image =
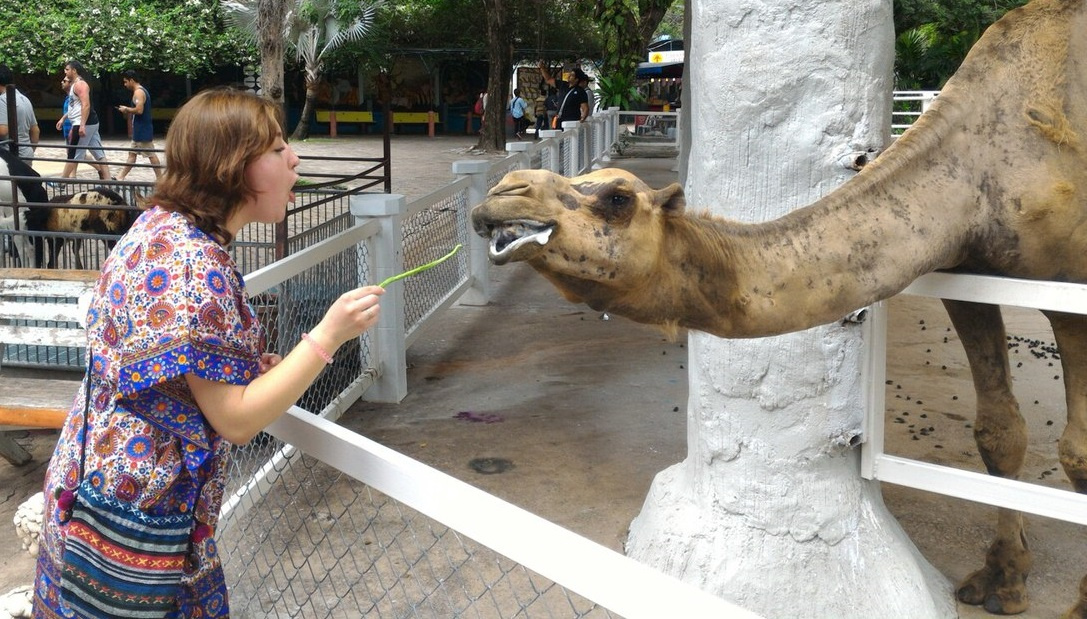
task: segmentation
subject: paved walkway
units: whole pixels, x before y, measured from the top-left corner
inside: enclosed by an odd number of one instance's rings
[[[503,154],[485,153],[474,150],[477,140],[474,136],[455,135],[430,138],[420,135],[396,135],[391,141],[392,157],[393,192],[408,196],[409,201],[437,189],[453,179],[451,167],[454,161],[468,159],[499,159]],[[360,171],[357,165],[349,162],[305,160],[306,156],[351,157],[373,158],[382,156],[383,149],[381,136],[344,136],[333,139],[320,137],[292,143],[292,148],[304,159],[298,170],[304,178],[307,172],[319,172],[329,174],[354,174]],[[127,156],[127,141],[112,138],[104,141],[111,174],[116,176]],[[44,176],[60,176],[64,163],[57,161],[37,161],[32,165]],[[48,159],[64,159],[65,153],[57,142],[54,146],[39,148],[35,156]],[[150,182],[154,180],[153,172],[147,167],[135,167],[127,180]],[[89,179],[99,178],[90,166],[80,164],[77,169],[77,177]],[[160,136],[155,143],[161,148],[165,142]],[[146,160],[138,156],[136,164],[147,164]]]

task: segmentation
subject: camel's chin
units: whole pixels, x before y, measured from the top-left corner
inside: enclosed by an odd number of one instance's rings
[[[554,228],[550,226],[527,228],[521,225],[497,228],[492,232],[489,248],[489,258],[495,265],[501,265],[511,262],[528,260],[535,256],[544,245],[549,241]]]

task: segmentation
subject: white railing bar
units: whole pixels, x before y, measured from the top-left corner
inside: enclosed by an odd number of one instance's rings
[[[1039,280],[1030,280],[980,275],[944,273],[937,272],[923,275],[901,293],[954,300],[1023,307],[1082,314],[1087,315],[1087,285]]]
[[[294,407],[266,429],[277,438],[290,441],[306,453],[566,588],[629,619],[657,619],[661,617],[756,619],[755,614],[633,560],[441,472],[413,460],[349,430]]]
[[[286,444],[270,457],[268,461],[228,498],[221,507],[219,518],[219,530],[226,531],[239,518],[243,518],[254,502],[243,502],[243,497],[254,491],[259,499],[267,495],[283,473],[287,472],[297,460],[293,457],[296,447]],[[335,422],[374,382],[373,370],[365,370],[330,403],[317,415]]]
[[[250,296],[262,293],[302,273],[314,265],[333,257],[369,237],[377,235],[380,231],[380,223],[376,221],[369,221],[364,224],[357,225],[291,255],[289,260],[280,260],[252,272],[244,277],[247,291]]]
[[[881,481],[995,506],[1080,524],[1087,525],[1087,496],[1068,490],[1047,487],[1021,481],[912,460],[883,453],[874,459],[875,477]]]

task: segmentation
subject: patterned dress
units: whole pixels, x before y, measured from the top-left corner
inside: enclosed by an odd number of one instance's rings
[[[60,577],[66,525],[60,522],[54,492],[59,485],[70,490],[78,486],[85,394],[89,392],[89,433],[86,443],[84,475],[102,494],[135,505],[151,515],[193,513],[197,522],[215,527],[221,505],[230,446],[208,425],[188,389],[184,376],[190,372],[205,379],[245,385],[257,376],[264,344],[262,330],[246,297],[243,281],[226,249],[182,216],[156,207],[144,213],[116,247],[104,264],[87,317],[91,370],[67,418],[45,478],[45,514],[35,585],[34,618],[73,617],[60,598]],[[200,567],[183,578],[176,617],[224,617],[229,615],[227,591],[213,535],[194,545]]]

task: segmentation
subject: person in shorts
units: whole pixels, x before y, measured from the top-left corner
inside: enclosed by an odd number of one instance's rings
[[[127,70],[122,73],[123,86],[133,94],[130,105],[116,107],[131,120],[132,149],[154,149],[153,136],[153,127],[151,111],[151,102],[149,92],[140,82],[139,76],[134,70]],[[133,150],[128,153],[127,161],[121,168],[116,180],[124,180],[137,160],[137,151]],[[157,180],[162,174],[161,166],[157,153],[143,150],[140,154],[150,161]]]
[[[68,112],[68,118],[72,124],[69,134],[69,145],[73,147],[69,154],[73,155],[65,165],[61,177],[70,178],[75,175],[78,160],[84,157],[88,151],[97,162],[89,164],[96,169],[101,180],[110,180],[109,169],[105,162],[106,158],[99,135],[99,121],[98,116],[92,105],[90,85],[83,79],[86,71],[80,61],[72,60],[65,64],[64,72],[71,85]]]

